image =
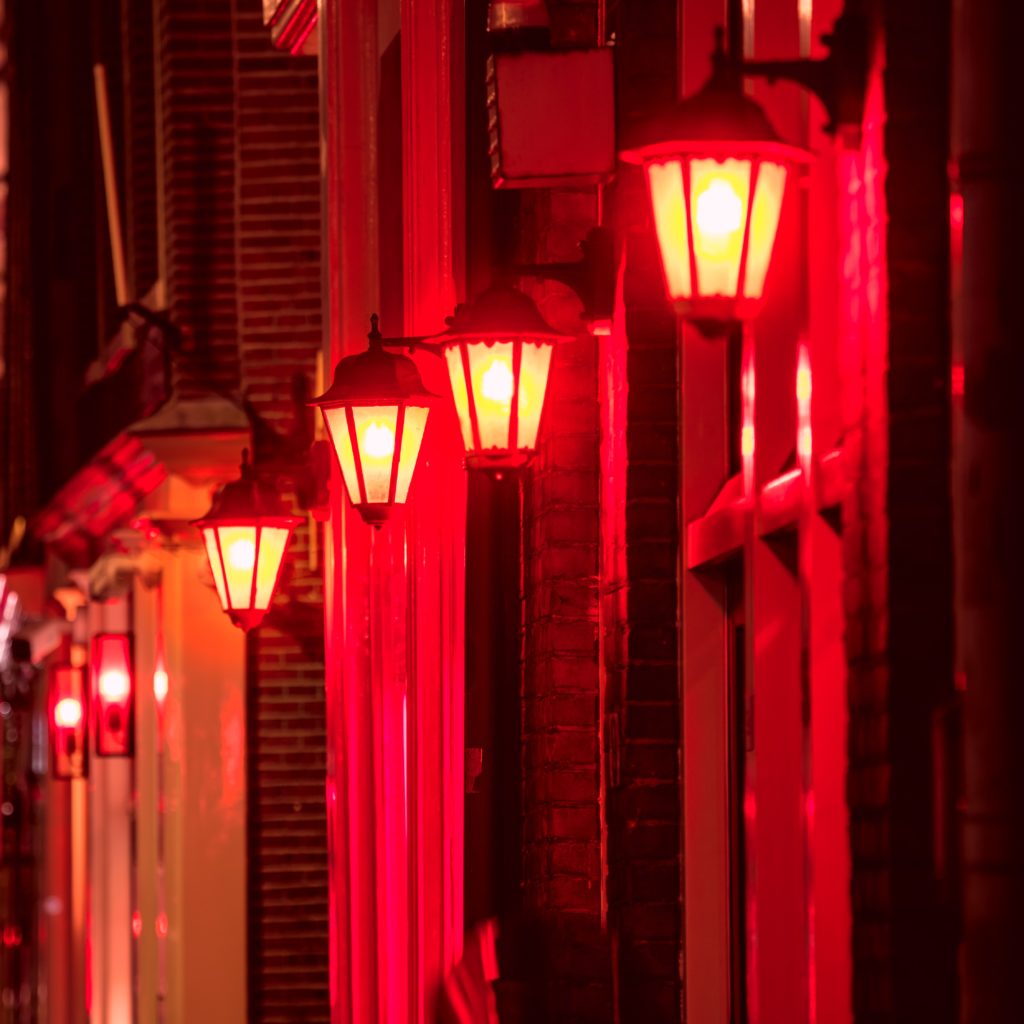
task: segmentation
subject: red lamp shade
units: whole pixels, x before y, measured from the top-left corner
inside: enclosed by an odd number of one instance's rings
[[[552,356],[556,342],[568,339],[544,320],[533,301],[522,292],[507,286],[495,286],[481,295],[474,303],[458,307],[446,332],[439,337],[449,373],[453,396],[467,452],[466,462],[469,468],[500,469],[524,465],[535,450],[547,389]]]
[[[759,308],[775,242],[789,172],[809,158],[805,151],[780,141],[761,107],[741,92],[735,78],[720,57],[710,80],[698,94],[678,104],[666,119],[647,125],[635,146],[620,153],[623,160],[643,166],[667,292],[681,314],[712,331],[727,322],[750,319]]]
[[[201,531],[221,605],[234,624],[247,631],[259,625],[267,613],[277,587],[289,538],[301,519],[288,514],[276,492],[253,476],[246,452],[243,456],[240,479],[227,484],[218,492],[208,513],[194,523]]]
[[[131,637],[124,634],[98,634],[93,637],[91,651],[92,695],[95,718],[96,753],[100,756],[132,756],[134,747],[134,700],[135,688],[133,655]]]
[[[61,779],[83,778],[87,773],[88,762],[87,739],[87,699],[83,668],[64,663],[53,666],[50,671],[49,690],[51,765],[54,778]]]
[[[365,521],[378,528],[389,518],[394,508],[406,504],[434,396],[426,390],[413,359],[384,351],[374,316],[368,351],[342,359],[337,365],[332,386],[311,403],[320,408],[351,501]]]

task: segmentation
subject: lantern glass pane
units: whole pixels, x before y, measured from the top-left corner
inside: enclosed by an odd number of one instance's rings
[[[751,214],[747,260],[743,293],[746,298],[759,299],[762,295],[764,283],[774,246],[786,184],[786,168],[776,163],[764,162],[759,168]]]
[[[737,295],[745,226],[749,212],[751,160],[729,158],[722,162],[709,158],[690,160],[690,198],[698,292],[702,296],[720,296],[733,298]]]
[[[392,470],[395,455],[398,407],[394,405],[382,406],[352,407],[352,411],[365,489],[365,502],[370,503],[385,503],[389,501]]]
[[[359,486],[347,415],[347,407],[322,408],[324,418],[350,499],[354,505],[361,502]]]
[[[691,270],[689,251],[689,236],[681,161],[673,160],[665,163],[653,163],[647,166],[648,181],[655,224],[668,291],[672,299],[689,298],[692,294]]]
[[[522,344],[518,404],[518,429],[517,448],[535,449],[541,415],[544,403],[554,345],[550,343],[537,344],[527,341]]]
[[[447,364],[454,402],[466,450],[472,450],[474,446],[474,441],[471,416],[469,408],[468,393],[462,357],[461,345],[455,345],[445,349],[445,356]]]
[[[202,530],[207,553],[219,599],[223,610],[228,610],[229,606],[227,596],[222,564],[217,545],[216,529],[212,527],[207,527]]]
[[[412,478],[418,459],[429,411],[428,407],[416,406],[406,406],[402,436],[399,466],[396,481],[395,502],[400,504],[406,502]]]
[[[256,590],[254,608],[258,610],[267,610],[271,600],[290,532],[288,528],[265,526],[261,528],[259,548],[259,563],[257,569]]]
[[[218,526],[228,595],[231,608],[238,610],[251,608],[253,575],[255,570],[257,529],[255,525]]]
[[[479,342],[468,344],[471,383],[477,416],[481,448],[507,448],[509,444],[509,430],[513,395],[515,390],[515,380],[513,370],[513,358],[514,344],[510,342],[488,344]]]

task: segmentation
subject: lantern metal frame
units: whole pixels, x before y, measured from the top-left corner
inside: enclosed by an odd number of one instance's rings
[[[215,496],[210,509],[204,516],[191,523],[203,533],[204,545],[223,608],[233,623],[247,632],[260,625],[270,611],[280,582],[288,546],[295,528],[304,520],[287,512],[277,492],[259,478],[250,462],[248,449],[244,449],[240,477],[222,486]],[[255,529],[252,575],[249,585],[249,601],[246,607],[234,608],[220,530],[233,527]],[[287,530],[265,609],[255,607],[259,585],[261,543],[265,527]],[[220,571],[219,584],[217,574],[218,568],[212,561],[205,534],[206,529],[213,529]]]
[[[686,226],[685,280],[689,281],[689,295],[674,295],[663,243],[659,240],[664,287],[678,312],[709,336],[727,335],[732,324],[752,318],[761,306],[763,295],[747,295],[750,246],[760,171],[765,163],[782,167],[786,172],[779,201],[780,208],[790,184],[790,172],[810,161],[810,152],[781,140],[761,106],[741,91],[741,64],[724,49],[724,31],[718,28],[711,75],[701,90],[637,129],[630,146],[619,153],[623,160],[643,167],[652,204],[654,199],[650,167],[677,162],[679,166],[681,197]],[[724,166],[728,160],[750,166],[733,295],[702,291],[698,215],[693,207],[692,162],[698,159]],[[770,268],[779,225],[776,220],[765,268]]]
[[[131,633],[104,632],[93,635],[90,644],[90,701],[92,709],[95,752],[98,757],[133,757],[135,750],[135,720],[136,680],[134,662],[134,639]],[[125,701],[104,700],[100,684],[103,668],[100,655],[105,642],[115,640],[123,645],[128,678],[128,692]],[[101,719],[108,717],[112,706],[117,707],[126,718],[122,729],[109,728]],[[109,736],[115,732],[122,732],[125,738],[123,746],[118,749],[109,749]]]
[[[340,360],[331,389],[311,403],[323,408],[352,407],[433,401],[439,397],[427,391],[412,359],[385,351],[391,349],[428,353],[445,361],[451,386],[451,367],[445,354],[452,350],[460,351],[472,442],[466,449],[465,468],[500,473],[525,466],[536,448],[519,444],[518,419],[522,346],[528,344],[557,346],[559,342],[572,340],[573,336],[559,331],[546,321],[531,298],[504,281],[508,274],[547,276],[566,280],[575,290],[588,281],[614,280],[612,235],[601,228],[591,248],[602,252],[598,259],[585,254],[583,260],[573,264],[528,265],[497,275],[500,280],[469,303],[459,304],[442,332],[428,335],[386,337],[380,334],[378,314],[370,316],[369,350]],[[487,346],[513,344],[512,391],[510,399],[508,443],[503,446],[484,446],[470,372],[469,347],[481,343]],[[390,516],[394,506],[395,462],[389,503],[352,502],[366,521],[378,529]],[[537,427],[538,435],[544,420],[550,369],[549,361]],[[358,448],[351,413],[347,419],[354,458]],[[398,452],[401,438],[396,437],[395,447]],[[367,495],[360,482],[360,497]]]
[[[345,420],[354,463],[355,481],[359,499],[351,503],[366,522],[378,529],[392,516],[395,508],[405,504],[405,498],[397,501],[407,407],[425,408],[424,431],[438,397],[424,386],[419,370],[411,358],[386,351],[386,347],[396,345],[396,339],[385,339],[380,333],[378,316],[373,313],[366,351],[342,358],[336,366],[332,385],[321,395],[310,400],[310,405],[320,408],[339,463],[338,446],[325,410],[345,409]],[[397,410],[387,502],[370,502],[353,410],[361,407],[392,407]],[[401,348],[429,348],[422,338],[402,338]],[[413,461],[406,493],[410,489],[422,451],[422,437]],[[349,481],[345,479],[343,484],[352,499]]]
[[[522,382],[522,349],[524,344],[549,345],[553,353],[559,343],[572,340],[572,336],[559,332],[543,318],[533,300],[516,288],[499,283],[486,290],[472,303],[459,305],[452,316],[447,319],[448,329],[436,337],[439,354],[447,359],[447,352],[454,350],[459,352],[473,443],[466,451],[466,468],[500,472],[524,466],[532,456],[536,445],[522,445],[519,430],[519,411]],[[473,387],[469,348],[481,344],[488,348],[509,343],[513,345],[511,370],[513,381],[510,403],[507,442],[506,446],[484,446],[477,400]],[[534,441],[539,434],[544,418],[551,363],[549,359]]]

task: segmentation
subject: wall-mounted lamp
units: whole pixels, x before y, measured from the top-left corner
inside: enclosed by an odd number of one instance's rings
[[[455,404],[466,449],[466,467],[498,470],[523,466],[534,452],[546,395],[552,356],[557,342],[571,340],[546,322],[531,299],[513,287],[498,285],[487,290],[472,303],[459,306],[449,321],[449,329],[437,338],[448,369]]]
[[[678,312],[710,333],[719,333],[723,325],[752,318],[758,309],[773,251],[788,177],[794,168],[810,158],[804,150],[781,141],[761,107],[742,92],[736,68],[724,52],[719,31],[712,76],[697,94],[680,102],[662,118],[647,124],[635,146],[620,153],[625,161],[643,166],[667,291]]]
[[[208,513],[193,524],[200,529],[222,607],[233,623],[246,631],[259,625],[267,614],[279,581],[285,552],[292,533],[302,520],[287,513],[276,491],[255,476],[246,450],[243,454],[240,478],[225,485],[218,492]]]
[[[94,725],[97,756],[131,756],[134,751],[134,705],[135,683],[131,636],[124,634],[104,633],[93,636],[91,650],[92,698],[95,717]]]
[[[67,663],[59,663],[50,668],[49,689],[51,768],[53,777],[57,779],[85,778],[88,768],[87,731],[87,697],[83,668]]]
[[[375,314],[371,319],[368,351],[342,359],[336,367],[332,387],[310,403],[320,408],[351,502],[367,523],[379,528],[397,506],[405,505],[419,455],[429,414],[437,397],[426,390],[413,359],[386,351]]]
[[[428,352],[445,360],[466,451],[466,468],[499,471],[524,465],[535,451],[555,343],[569,339],[546,322],[529,296],[508,285],[494,285],[471,303],[458,306],[445,332],[430,336],[384,338],[379,331],[377,315],[372,315],[368,351],[340,360],[331,387],[311,404],[320,407],[351,502],[367,522],[379,528],[397,506],[406,504],[430,410],[438,397],[426,390],[413,359],[386,351],[389,347]]]

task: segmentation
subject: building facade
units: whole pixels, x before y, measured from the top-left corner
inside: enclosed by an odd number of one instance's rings
[[[1020,487],[1015,281],[1020,155],[1012,124],[1014,5],[996,0],[961,5],[900,0],[321,0],[191,0],[39,5],[5,4],[11,142],[0,423],[5,548],[0,631],[6,726],[2,913],[4,1010],[12,1021],[525,1021],[860,1024],[1015,1020],[1013,941],[1024,885],[1013,658],[1021,551],[1013,516]],[[722,330],[673,307],[643,170],[624,159],[654,117],[703,88],[718,25],[748,62],[743,87],[805,161],[786,187],[760,314]],[[515,283],[558,333],[535,453],[525,467],[467,468],[459,395],[430,342],[492,285]],[[404,510],[375,530],[352,503],[353,490],[309,404],[342,359],[364,353],[371,314],[436,396]],[[216,487],[235,478],[246,447],[255,476],[300,518],[266,622],[244,634],[228,621],[197,529]],[[91,735],[83,777],[57,778],[48,757],[75,750],[56,729],[57,667],[99,671],[94,639],[132,636],[134,753],[105,758]],[[14,899],[15,877],[39,895]]]

